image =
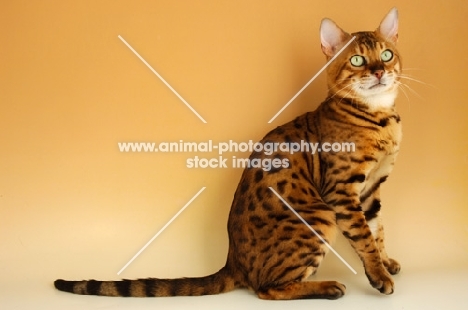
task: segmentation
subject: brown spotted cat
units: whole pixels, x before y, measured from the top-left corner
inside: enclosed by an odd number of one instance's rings
[[[255,151],[249,159],[277,158],[288,165],[278,165],[269,170],[251,167],[245,169],[235,194],[228,222],[229,250],[226,265],[213,275],[197,278],[161,279],[156,278],[116,281],[75,281],[55,280],[55,287],[60,290],[80,294],[115,296],[189,296],[224,293],[237,288],[250,288],[262,299],[339,298],[345,293],[345,285],[334,281],[319,282],[305,281],[319,266],[328,248],[270,189],[274,189],[327,242],[332,242],[339,227],[361,259],[371,285],[384,294],[393,294],[394,284],[391,275],[399,272],[401,266],[385,252],[382,222],[380,218],[380,186],[386,179],[393,167],[401,139],[400,118],[395,110],[394,102],[400,82],[401,60],[396,48],[398,20],[397,9],[392,9],[385,17],[376,31],[349,34],[340,29],[332,20],[323,19],[320,30],[322,49],[327,59],[331,59],[354,35],[355,39],[328,67],[328,98],[313,112],[309,112],[273,130],[264,137],[261,143],[342,142],[355,143],[355,152],[283,152],[279,150],[270,155]]]

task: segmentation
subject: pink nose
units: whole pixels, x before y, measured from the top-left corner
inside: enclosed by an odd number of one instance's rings
[[[384,73],[384,70],[377,70],[373,72],[376,78],[380,80],[382,77]]]

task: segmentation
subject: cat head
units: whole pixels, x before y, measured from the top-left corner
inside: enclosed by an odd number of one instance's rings
[[[377,29],[372,32],[358,32],[350,34],[344,31],[329,19],[322,20],[320,31],[322,50],[328,60],[336,57],[327,68],[329,95],[350,100],[355,103],[363,105],[372,110],[383,109],[393,107],[399,84],[399,75],[401,71],[401,59],[396,47],[398,36],[398,10],[394,7],[384,18]],[[339,54],[340,50],[354,37],[353,41]]]

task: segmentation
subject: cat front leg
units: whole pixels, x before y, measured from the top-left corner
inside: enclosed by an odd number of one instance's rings
[[[394,283],[390,274],[384,265],[378,245],[367,222],[361,207],[359,197],[357,194],[355,183],[340,183],[336,185],[335,198],[327,202],[335,209],[336,218],[336,222],[343,234],[348,240],[362,261],[364,266],[366,275],[371,285],[385,295],[392,294],[394,290]]]
[[[393,275],[400,273],[401,268],[400,264],[395,260],[389,257],[386,251],[384,241],[385,240],[384,235],[384,229],[381,216],[379,211],[376,217],[368,221],[368,225],[370,226],[372,233],[379,249],[383,264],[389,272]]]
[[[395,260],[389,257],[386,251],[385,246],[385,242],[384,229],[381,212],[380,191],[380,187],[376,187],[372,193],[361,196],[361,204],[366,220],[379,249],[383,264],[392,275],[399,273],[401,268],[399,263]]]

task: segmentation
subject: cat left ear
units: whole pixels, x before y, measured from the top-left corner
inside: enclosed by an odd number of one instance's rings
[[[396,44],[398,39],[398,11],[396,8],[392,8],[382,21],[380,25],[378,30],[383,37],[387,40],[392,42],[392,43]]]
[[[333,57],[336,53],[343,45],[349,35],[336,25],[336,23],[329,19],[326,18],[322,20],[320,28],[320,34],[322,50],[325,55],[329,57]]]

